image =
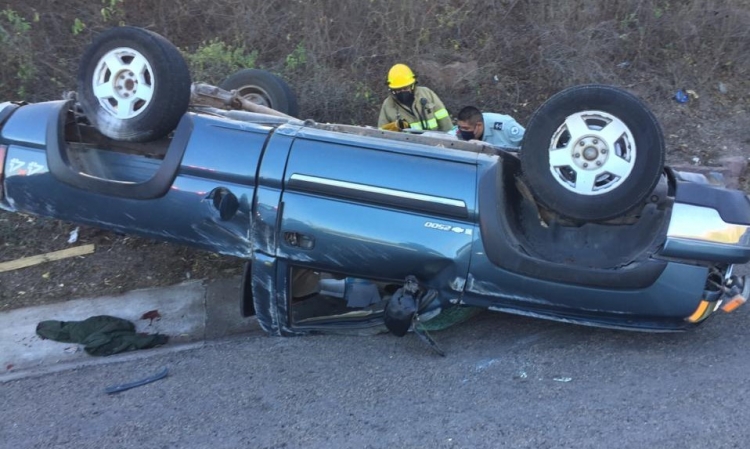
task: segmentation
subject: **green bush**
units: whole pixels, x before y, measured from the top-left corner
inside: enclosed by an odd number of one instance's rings
[[[13,9],[6,8],[0,12],[0,59],[4,60],[0,67],[0,77],[4,80],[0,89],[7,92],[15,98],[23,98],[27,96],[29,88],[35,80],[36,72],[36,62],[33,56],[33,50],[31,38],[32,26],[30,22]],[[39,18],[35,15],[32,21],[38,22]]]
[[[216,39],[202,43],[193,53],[183,50],[183,54],[190,69],[192,77],[195,82],[203,82],[211,84],[218,84],[226,77],[240,69],[254,67],[257,59],[257,51],[248,52],[244,46],[234,47]]]

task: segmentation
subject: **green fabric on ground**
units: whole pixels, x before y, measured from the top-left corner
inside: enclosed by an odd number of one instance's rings
[[[43,339],[48,339],[61,342],[82,344],[87,353],[94,356],[106,356],[123,352],[141,349],[146,349],[165,344],[168,340],[168,336],[160,334],[139,334],[135,332],[135,325],[127,320],[111,316],[102,315],[91,317],[82,321],[65,321],[49,320],[40,322],[37,326],[36,333]]]
[[[420,328],[429,331],[438,331],[443,330],[466,321],[477,315],[484,309],[479,307],[464,307],[452,307],[445,309],[433,319],[425,322],[420,322]]]

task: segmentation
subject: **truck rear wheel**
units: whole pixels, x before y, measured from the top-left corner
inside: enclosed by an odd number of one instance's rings
[[[296,97],[287,83],[280,77],[264,70],[256,69],[243,69],[233,74],[223,81],[219,87],[226,90],[237,90],[240,96],[254,103],[271,108],[275,110],[294,117],[298,116],[298,106]]]

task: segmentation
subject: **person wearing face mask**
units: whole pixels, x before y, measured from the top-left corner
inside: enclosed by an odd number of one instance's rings
[[[520,149],[525,130],[515,119],[508,115],[487,112],[483,113],[477,108],[473,106],[465,106],[459,113],[457,117],[457,127],[456,134],[459,139],[468,141],[473,140],[483,141],[492,145],[507,148]]]
[[[442,131],[449,132],[452,128],[452,123],[448,112],[440,98],[429,88],[422,86],[417,86],[417,78],[410,68],[404,64],[395,64],[388,72],[387,83],[390,93],[383,103],[380,112],[378,123],[378,128],[394,131],[399,131],[406,128],[428,131]]]

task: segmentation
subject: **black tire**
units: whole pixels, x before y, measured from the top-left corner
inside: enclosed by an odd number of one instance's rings
[[[237,90],[240,96],[258,104],[271,108],[275,110],[294,117],[298,117],[298,106],[296,96],[287,83],[281,78],[267,71],[258,69],[243,69],[231,75],[222,82],[219,87],[226,90]]]
[[[565,217],[580,221],[604,221],[624,215],[643,203],[659,181],[665,161],[665,148],[662,130],[652,112],[638,98],[618,88],[601,85],[583,85],[566,89],[551,97],[534,113],[527,127],[520,155],[524,179],[539,204]]]
[[[191,81],[188,67],[178,49],[163,37],[153,32],[138,27],[118,27],[107,30],[98,35],[85,51],[80,62],[77,82],[78,88],[78,99],[84,112],[93,125],[104,135],[120,141],[145,142],[161,138],[174,129],[189,106]]]

